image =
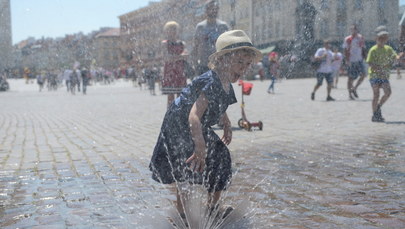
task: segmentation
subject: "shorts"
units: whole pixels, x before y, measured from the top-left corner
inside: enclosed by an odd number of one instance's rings
[[[383,84],[389,84],[389,80],[387,79],[375,78],[373,78],[369,80],[371,85],[372,86],[377,85],[381,86]]]
[[[351,62],[348,68],[348,76],[352,79],[357,79],[359,75],[364,75],[365,73],[365,69],[363,63],[363,61],[360,61],[356,62]]]
[[[317,72],[316,76],[317,78],[317,85],[321,87],[324,77],[325,79],[328,84],[332,84],[333,82],[333,80],[332,73],[323,73]]]

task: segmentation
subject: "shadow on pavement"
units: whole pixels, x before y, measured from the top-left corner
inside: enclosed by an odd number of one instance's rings
[[[405,121],[388,121],[384,122],[387,124],[391,124],[402,125],[400,124],[405,125]]]
[[[236,131],[245,130],[239,127],[233,127],[235,126],[231,127],[232,132],[233,131]],[[222,128],[217,126],[212,127],[213,130],[222,130]]]
[[[369,99],[357,99],[353,100],[347,99],[337,99],[334,101],[329,101],[323,100],[323,102],[333,103],[336,102],[346,102],[350,101],[351,103],[351,101],[356,102],[370,102],[373,100]]]

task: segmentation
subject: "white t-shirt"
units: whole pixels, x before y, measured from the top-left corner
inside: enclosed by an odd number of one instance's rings
[[[346,36],[345,40],[343,44],[343,48],[346,49],[350,48],[350,52],[349,61],[352,62],[358,62],[363,60],[362,53],[362,48],[364,45],[364,40],[361,35],[358,35],[353,38],[352,39],[350,46],[349,43],[349,38],[353,36],[351,35],[347,37]]]
[[[332,64],[333,54],[331,50],[323,48],[320,48],[316,51],[315,56],[316,57],[320,57],[324,55],[326,51],[327,54],[326,59],[327,60],[322,61],[321,65],[320,66],[317,71],[317,72],[322,73],[331,73],[332,71]]]

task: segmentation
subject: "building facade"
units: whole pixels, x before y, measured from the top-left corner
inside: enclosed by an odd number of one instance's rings
[[[374,29],[380,25],[385,25],[387,28],[393,43],[397,42],[399,35],[397,13],[399,10],[399,0],[247,0],[243,1],[233,0],[220,0],[220,13],[221,17],[230,24],[234,24],[234,28],[246,30],[257,47],[265,47],[273,45],[283,46],[296,40],[298,36],[299,24],[301,20],[298,13],[304,3],[312,5],[315,10],[315,14],[312,32],[315,40],[319,41],[328,38],[335,42],[339,42],[343,41],[344,37],[350,34],[350,25],[356,24],[367,41],[372,42],[375,38]]]
[[[12,44],[11,23],[10,0],[0,0],[0,72],[1,72],[11,67],[12,55]]]
[[[193,43],[193,36],[196,24],[204,18],[204,4],[205,0],[165,0],[160,2],[152,2],[147,6],[137,10],[119,16],[121,33],[121,64],[126,65],[138,66],[151,64],[156,65],[161,61],[162,53],[161,43],[165,38],[163,31],[164,24],[169,21],[177,21],[181,27],[179,34],[179,39],[186,41],[186,48],[190,53]]]
[[[112,28],[107,30],[96,35],[94,41],[94,51],[93,55],[95,62],[96,66],[101,67],[108,69],[114,69],[120,66],[120,28]]]

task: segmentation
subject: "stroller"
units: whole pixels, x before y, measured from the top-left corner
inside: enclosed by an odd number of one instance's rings
[[[250,131],[252,130],[252,127],[256,127],[260,129],[258,130],[262,130],[263,128],[263,124],[261,121],[255,122],[249,122],[247,119],[244,109],[245,104],[244,101],[244,95],[250,95],[251,91],[253,87],[253,84],[248,82],[244,82],[243,80],[239,80],[239,81],[238,85],[241,86],[242,90],[242,96],[241,111],[242,117],[238,122],[238,126],[243,129]]]

